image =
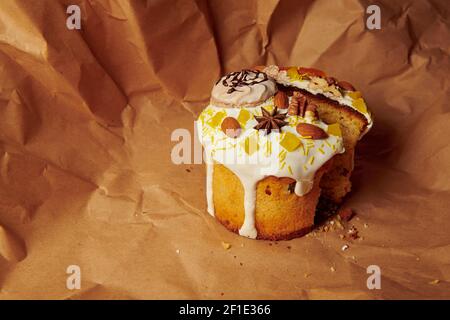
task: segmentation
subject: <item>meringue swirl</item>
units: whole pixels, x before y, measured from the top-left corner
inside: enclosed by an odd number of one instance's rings
[[[227,107],[235,107],[250,106],[258,104],[272,96],[276,93],[276,83],[265,74],[262,72],[251,70],[243,70],[239,72],[233,72],[221,78],[214,87],[211,94],[211,102],[214,104],[220,104]]]

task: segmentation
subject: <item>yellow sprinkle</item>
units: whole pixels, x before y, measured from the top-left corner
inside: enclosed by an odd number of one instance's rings
[[[221,125],[222,121],[226,116],[226,113],[223,111],[219,111],[212,117],[207,121],[207,124],[212,127],[215,128],[219,127]]]
[[[313,155],[309,160],[309,165],[312,165],[314,162],[315,158]]]
[[[266,147],[266,154],[267,156],[271,154],[272,152],[272,144],[270,140],[267,140]]]
[[[305,151],[305,156],[308,156],[310,148],[308,146]]]
[[[246,153],[249,155],[251,155],[259,149],[258,138],[258,136],[256,135],[249,135],[245,140],[241,142],[241,145]]]
[[[323,154],[325,154],[324,150],[322,148],[318,148],[319,151]]]
[[[288,170],[291,175],[293,175],[293,172],[291,166],[288,166]]]
[[[326,140],[324,141],[327,146],[330,147],[331,147],[331,144]]]
[[[286,158],[287,152],[286,150],[282,150],[279,154],[279,158],[281,162],[282,161]]]
[[[306,153],[304,145],[302,143],[301,148],[301,149],[303,153],[303,155],[306,155]]]
[[[286,163],[287,162],[282,162],[281,167],[280,165],[280,169],[281,171],[284,167]]]
[[[307,166],[305,165],[303,165],[303,169],[305,173],[307,170]]]

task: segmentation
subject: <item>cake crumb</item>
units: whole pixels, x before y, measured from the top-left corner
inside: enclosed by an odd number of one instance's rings
[[[243,244],[242,242],[241,247],[244,247],[244,243]]]
[[[430,280],[429,284],[434,285],[436,285],[440,283],[440,280],[436,279],[431,281]]]
[[[331,272],[335,272],[337,270],[333,267],[334,266],[330,267]]]
[[[339,237],[340,239],[344,239],[346,237],[342,234],[340,234]]]
[[[229,250],[231,248],[231,244],[223,241],[220,243],[222,243],[222,247],[226,250]]]
[[[304,273],[304,278],[307,278],[311,276],[311,273]]]
[[[176,253],[179,254],[180,254],[180,249],[176,249]]]
[[[291,248],[291,246],[286,246],[288,247],[286,248],[290,250]]]
[[[341,219],[345,221],[350,221],[353,217],[355,215],[354,211],[350,208],[341,208],[343,209],[339,210],[338,214]]]
[[[350,238],[355,240],[359,238],[358,229],[357,231],[356,227],[352,226],[348,231],[348,234]]]
[[[368,228],[370,226],[366,223],[364,223],[364,228]]]
[[[244,263],[240,262],[240,266],[243,266],[243,264]]]
[[[344,251],[348,249],[349,247],[350,246],[346,244],[342,246],[341,250]]]

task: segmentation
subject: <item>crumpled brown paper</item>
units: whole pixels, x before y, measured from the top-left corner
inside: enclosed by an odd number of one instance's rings
[[[370,298],[450,298],[450,150],[449,73],[450,29],[448,1],[376,1],[381,8],[382,29],[373,31],[365,29],[366,9],[371,1],[269,1],[121,1],[117,0],[53,1],[0,1],[0,299],[47,298],[69,299],[130,298],[136,299],[173,298],[365,299]],[[358,227],[360,240],[340,240],[341,231],[320,232],[314,236],[276,243],[248,240],[227,231],[205,212],[204,165],[174,165],[171,161],[171,132],[178,127],[193,130],[193,122],[207,102],[212,84],[224,72],[266,64],[315,66],[352,83],[363,92],[375,117],[375,127],[359,144],[352,192],[346,203],[358,213],[348,226]],[[66,29],[67,5],[76,3],[81,7],[82,30]],[[67,267],[76,264],[81,270],[81,290],[70,290],[66,287]],[[381,270],[381,290],[369,290],[366,285],[368,265],[378,265]],[[222,241],[232,245],[225,251]]]

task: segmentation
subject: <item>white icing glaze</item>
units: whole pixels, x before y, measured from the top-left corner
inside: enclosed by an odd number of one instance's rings
[[[212,188],[213,174],[214,166],[213,161],[209,153],[205,153],[205,157],[206,169],[207,172],[206,177],[206,184],[207,206],[207,212],[214,217],[215,213],[213,198],[213,186]]]
[[[289,125],[282,127],[281,132],[273,131],[268,135],[253,128],[257,123],[253,115],[261,115],[261,107],[272,111],[273,105],[272,98],[253,108],[225,108],[209,105],[201,114],[197,123],[200,140],[204,147],[207,158],[224,165],[240,179],[244,190],[244,206],[245,220],[238,234],[251,238],[257,238],[255,223],[256,187],[258,182],[268,176],[289,177],[296,181],[295,192],[298,196],[303,196],[312,189],[315,172],[336,154],[344,152],[342,137],[330,134],[327,139],[319,140],[308,139],[299,135],[295,129],[297,124],[301,122],[312,123],[327,131],[328,126],[321,121],[293,116],[288,116]],[[237,139],[226,136],[220,128],[221,120],[230,116],[240,120],[243,131]],[[212,207],[212,169],[208,169],[207,180],[208,209]],[[246,153],[251,148],[244,146],[251,146],[252,140],[259,148],[252,153]],[[298,147],[293,149],[292,144],[298,143]],[[246,113],[246,117],[241,115]]]
[[[238,86],[233,89],[233,78],[229,77],[229,75],[222,77],[213,88],[211,95],[215,101],[232,106],[251,104],[261,102],[274,95],[276,91],[276,84],[272,79],[267,77],[263,72],[256,72],[249,70],[244,70],[244,71],[233,73],[235,75],[234,79],[244,76],[247,82],[256,82],[256,83],[249,85]]]

